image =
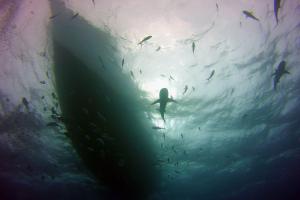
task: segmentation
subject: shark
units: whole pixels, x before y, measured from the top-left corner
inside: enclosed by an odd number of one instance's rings
[[[289,74],[291,73],[287,71],[285,67],[286,67],[286,61],[281,61],[276,70],[272,75],[273,77],[274,75],[274,81],[273,79],[274,83],[273,81],[274,85],[274,90],[276,90],[277,86],[277,85],[279,82],[281,77],[285,74]]]
[[[160,106],[159,110],[162,118],[165,123],[165,119],[164,115],[166,111],[166,109],[167,103],[172,102],[178,103],[173,98],[169,98],[169,96],[168,89],[166,88],[162,88],[159,93],[159,99],[158,99],[151,104],[152,105],[157,104],[155,103],[159,103],[160,105]]]

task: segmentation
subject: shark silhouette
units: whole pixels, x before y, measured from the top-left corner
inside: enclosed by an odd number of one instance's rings
[[[173,102],[177,103],[173,98],[169,98],[168,95],[168,89],[166,88],[162,88],[160,91],[159,95],[159,99],[158,99],[151,104],[152,105],[157,104],[155,103],[160,103],[160,107],[159,109],[161,116],[165,123],[164,113],[165,115],[166,107],[168,102]]]
[[[276,90],[277,86],[277,85],[279,82],[281,77],[285,74],[291,74],[286,70],[285,65],[286,67],[286,63],[285,61],[281,61],[276,70],[272,75],[273,77],[274,75],[274,90]]]

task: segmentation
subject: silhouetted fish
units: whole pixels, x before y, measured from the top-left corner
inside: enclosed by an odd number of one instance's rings
[[[208,79],[207,78],[208,82],[213,76],[215,72],[215,70],[213,70],[210,75]]]
[[[58,123],[54,122],[51,122],[47,123],[47,126],[50,127],[55,127],[59,126]]]
[[[160,91],[159,95],[159,99],[158,99],[151,104],[152,105],[157,104],[155,103],[160,103],[160,109],[159,109],[162,119],[165,121],[164,115],[166,108],[168,102],[177,102],[173,99],[168,97],[168,89],[166,88],[162,88]]]
[[[157,126],[152,126],[152,129],[157,130],[165,129],[165,128]]]
[[[22,100],[23,105],[25,106],[28,111],[29,108],[29,103],[25,97],[23,97]]]
[[[188,85],[185,85],[183,95],[187,92],[188,88]]]
[[[245,16],[253,19],[257,21],[259,21],[259,19],[253,15],[253,13],[249,11],[243,10],[243,12],[245,15]]]
[[[74,14],[71,18],[71,20],[76,19],[74,18],[78,17],[79,13]]]
[[[133,71],[131,69],[130,73],[133,79],[135,79],[135,77]]]
[[[141,45],[146,41],[152,38],[152,36],[148,36],[144,38],[143,37],[142,41],[139,42],[138,45]]]
[[[195,43],[193,41],[192,46],[192,51],[194,55],[195,47]]]
[[[49,19],[51,20],[57,17],[59,14],[57,14],[50,16]]]
[[[278,13],[280,6],[280,4],[281,0],[274,0],[274,12],[276,20],[277,25],[278,23]]]
[[[279,82],[281,77],[285,74],[291,74],[285,69],[286,63],[285,61],[281,61],[276,70],[272,75],[273,77],[274,75],[274,90],[276,90],[277,86],[277,85]]]

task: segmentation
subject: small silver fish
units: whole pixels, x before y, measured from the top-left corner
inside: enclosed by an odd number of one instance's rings
[[[143,37],[142,41],[139,42],[138,45],[141,45],[146,41],[152,38],[152,36],[148,36],[144,38]]]
[[[187,86],[186,84],[184,90],[183,95],[187,92],[188,88],[188,84]]]
[[[152,129],[157,130],[165,129],[165,128],[157,126],[152,126]]]
[[[74,14],[71,18],[71,20],[76,19],[74,18],[78,17],[79,13]]]
[[[130,71],[130,73],[133,79],[135,79],[135,77],[133,71]]]
[[[215,72],[215,70],[213,70],[210,75],[208,79],[207,78],[208,82],[213,76]]]
[[[277,25],[279,20],[278,19],[278,11],[279,13],[280,4],[281,0],[274,0],[274,12]]]
[[[193,41],[192,46],[192,51],[194,55],[195,47],[195,43]]]
[[[257,21],[258,21],[260,20],[256,17],[254,15],[252,12],[245,10],[241,11],[244,12],[242,13],[246,15],[245,16],[253,19]]]

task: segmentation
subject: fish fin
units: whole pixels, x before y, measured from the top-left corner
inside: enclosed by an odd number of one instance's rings
[[[153,105],[157,103],[159,103],[160,99],[158,99],[151,104],[152,105]]]
[[[179,103],[177,101],[172,98],[168,98],[168,102],[170,102]]]

